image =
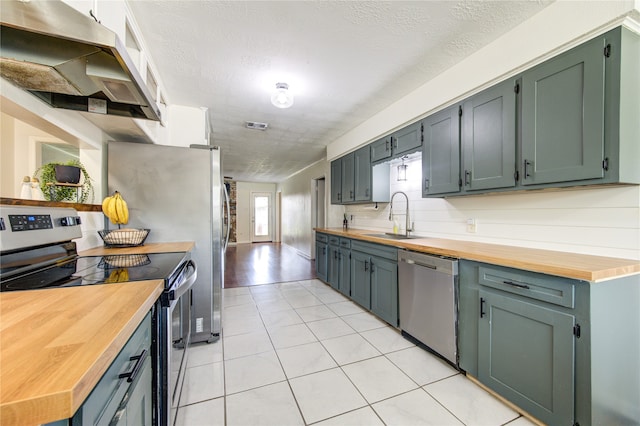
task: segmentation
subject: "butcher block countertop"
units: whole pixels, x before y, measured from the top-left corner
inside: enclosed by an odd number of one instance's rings
[[[314,228],[319,232],[393,246],[419,252],[471,260],[569,278],[593,282],[603,281],[618,278],[629,275],[640,274],[640,261],[636,260],[589,255],[485,243],[434,238],[422,238],[399,240],[371,236],[366,234],[382,234],[384,232],[359,229],[325,228]]]
[[[189,252],[194,248],[195,244],[194,242],[164,242],[162,243],[146,243],[141,246],[122,248],[109,248],[102,246],[96,247],[83,251],[79,252],[79,256],[99,256],[119,254],[147,254],[158,253],[181,252]]]
[[[72,417],[89,394],[163,291],[163,280],[149,280],[136,282],[78,287],[8,292],[0,293],[0,425],[34,425]]]

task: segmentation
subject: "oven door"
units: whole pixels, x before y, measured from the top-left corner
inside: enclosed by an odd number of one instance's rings
[[[186,369],[188,348],[190,342],[192,295],[191,288],[197,277],[197,269],[194,261],[190,260],[185,265],[178,281],[163,294],[163,305],[161,310],[160,333],[163,337],[159,346],[160,369],[162,377],[160,413],[160,425],[170,426],[174,424],[179,402]]]

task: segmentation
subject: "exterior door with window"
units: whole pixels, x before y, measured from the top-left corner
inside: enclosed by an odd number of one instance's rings
[[[251,204],[251,215],[252,237],[252,242],[268,242],[273,241],[272,220],[272,193],[257,193],[252,193]]]

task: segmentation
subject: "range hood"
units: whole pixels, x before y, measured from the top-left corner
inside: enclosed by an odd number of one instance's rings
[[[1,22],[0,37],[0,75],[15,85],[32,93],[53,107],[160,121],[160,111],[150,92],[133,63],[124,45],[114,32],[59,0],[2,0],[0,18]]]

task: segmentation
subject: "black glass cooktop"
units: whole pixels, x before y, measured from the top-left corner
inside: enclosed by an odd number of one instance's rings
[[[88,285],[105,284],[135,281],[161,279],[165,281],[165,288],[169,286],[174,276],[179,273],[182,265],[189,257],[188,253],[180,252],[173,253],[136,254],[128,255],[112,255],[89,257],[79,257],[62,262],[6,280],[1,282],[1,291],[11,291]]]

